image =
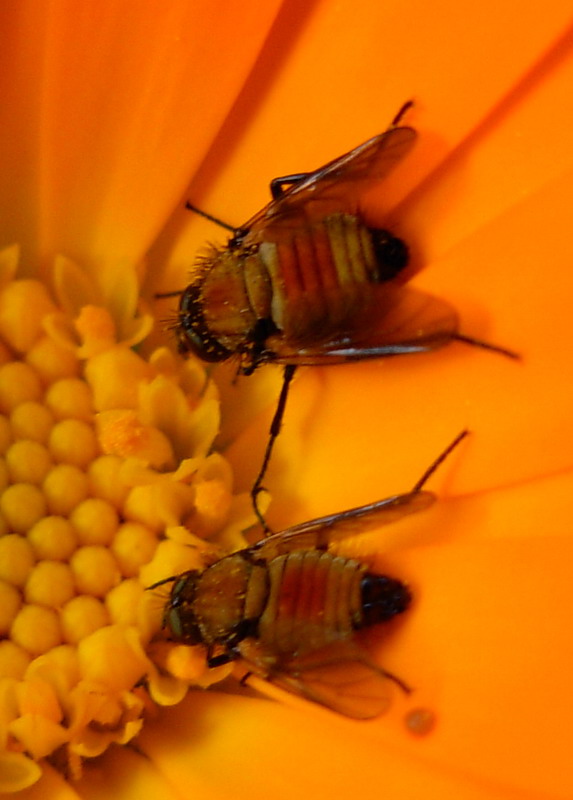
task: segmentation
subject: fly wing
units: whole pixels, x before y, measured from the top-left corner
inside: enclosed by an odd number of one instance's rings
[[[408,690],[402,682],[370,661],[354,642],[340,642],[328,646],[301,658],[294,658],[281,665],[280,669],[267,676],[266,680],[289,692],[326,707],[342,715],[356,719],[369,719],[379,716],[387,710],[391,701],[391,689],[390,680],[397,682],[403,689]]]
[[[376,183],[384,179],[392,169],[412,149],[417,133],[410,127],[395,127],[387,130],[314,171],[289,189],[278,199],[272,201],[241,228],[255,235],[265,230],[265,238],[277,239],[275,224],[290,226],[300,224],[301,218],[312,219],[320,218],[334,211],[351,211],[357,207],[360,197]]]
[[[291,314],[289,321],[290,336],[271,336],[265,344],[270,354],[268,360],[286,364],[303,365],[323,365],[431,350],[443,346],[458,336],[458,315],[448,302],[407,286],[390,283],[366,285],[363,290],[368,293],[368,298],[356,300],[354,315],[348,315],[343,326],[339,328],[327,318],[317,319],[316,332],[311,324],[313,300],[310,292],[305,301],[307,307],[301,304],[296,310],[300,321]],[[329,304],[333,317],[337,314],[334,300]]]
[[[380,526],[393,523],[405,516],[425,510],[435,502],[435,494],[424,491],[414,491],[409,493],[395,496],[373,503],[328,516],[315,519],[290,528],[261,540],[249,549],[254,556],[267,559],[297,550],[317,548],[326,548],[330,543],[339,542],[345,539],[368,532]]]

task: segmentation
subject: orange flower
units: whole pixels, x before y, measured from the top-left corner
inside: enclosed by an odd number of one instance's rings
[[[180,524],[192,510],[186,487],[214,434],[207,412],[185,440],[180,422],[186,395],[200,387],[198,365],[182,378],[156,332],[146,339],[143,358],[127,348],[148,333],[148,311],[137,299],[145,255],[147,292],[181,287],[200,242],[218,235],[208,223],[183,211],[183,197],[238,225],[265,203],[269,177],[313,168],[382,130],[405,99],[416,100],[408,121],[421,132],[419,146],[390,180],[367,197],[367,215],[388,220],[412,245],[417,284],[451,301],[460,311],[463,332],[516,349],[524,356],[519,365],[460,343],[430,355],[303,371],[295,381],[268,482],[274,496],[268,520],[276,528],[408,490],[455,433],[468,426],[473,434],[430,482],[441,500],[430,510],[367,539],[380,567],[411,583],[414,606],[384,643],[371,636],[380,663],[416,688],[379,720],[360,724],[281,695],[281,703],[233,692],[191,692],[183,702],[147,720],[134,749],[116,747],[84,766],[84,778],[70,786],[50,765],[29,795],[172,795],[289,797],[296,791],[322,798],[376,791],[400,798],[568,797],[573,783],[566,726],[573,704],[570,676],[571,547],[566,525],[571,517],[569,311],[573,288],[567,264],[572,153],[568,106],[573,68],[569,7],[555,0],[540,10],[503,4],[347,3],[226,4],[223,9],[199,0],[82,3],[18,1],[1,8],[8,44],[2,50],[4,113],[0,153],[6,179],[1,244],[21,243],[20,276],[42,277],[48,290],[8,302],[0,326],[25,338],[24,311],[32,307],[50,339],[74,355],[66,368],[42,354],[18,371],[33,404],[44,390],[31,371],[54,363],[72,371],[52,382],[74,381],[84,360],[92,397],[75,383],[54,389],[56,408],[73,408],[77,425],[55,442],[55,452],[80,461],[89,448],[129,460],[126,480],[141,491],[130,506],[141,511],[110,552],[108,538],[116,539],[113,514],[92,502],[49,536],[15,539],[22,586],[38,559],[61,565],[32,584],[33,624],[22,625],[14,670],[0,693],[1,735],[36,756],[29,742],[64,744],[73,719],[78,755],[100,753],[108,741],[125,742],[138,729],[148,701],[133,686],[143,674],[151,675],[157,699],[175,698],[184,679],[196,680],[194,660],[165,654],[175,679],[156,669],[122,615],[135,604],[133,584],[104,606],[100,599],[118,588],[113,564],[148,585],[162,576],[187,535]],[[225,368],[217,371],[223,397],[221,442],[235,472],[235,492],[248,491],[260,460],[279,376],[270,368],[233,386]],[[72,609],[70,630],[88,633],[72,659],[65,649],[20,679],[31,657],[29,631],[62,638],[54,613],[79,577],[94,590],[86,608]],[[5,500],[12,526],[26,531],[44,519],[38,491]],[[146,575],[132,552],[146,553],[158,519],[173,532],[160,546],[161,570]],[[209,483],[214,474],[202,468],[202,525],[220,529]],[[436,725],[424,736],[414,735],[403,719],[415,709],[431,709]],[[38,545],[88,551],[85,566],[38,554]],[[110,694],[97,693],[112,658],[123,665]],[[4,602],[9,628],[19,611],[19,593],[6,589]],[[14,787],[21,760],[6,758],[3,780]],[[62,692],[75,686],[78,668],[85,684],[62,710]],[[229,499],[225,461],[216,456],[216,474]],[[127,361],[138,377],[128,382],[129,403],[121,392]],[[95,406],[99,416],[95,435],[82,419]],[[23,458],[41,472],[44,451]],[[69,484],[83,503],[82,478]],[[8,354],[24,352],[19,340],[9,342]],[[109,498],[112,477],[99,475]],[[13,270],[14,250],[3,255]]]

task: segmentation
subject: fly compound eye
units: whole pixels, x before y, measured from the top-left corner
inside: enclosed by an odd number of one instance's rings
[[[220,362],[226,360],[232,355],[211,332],[204,316],[204,304],[201,294],[201,283],[190,284],[182,293],[179,306],[179,323],[177,327],[177,340],[178,350],[183,356],[190,351],[206,362]]]
[[[378,269],[378,280],[382,282],[393,279],[399,272],[403,270],[408,263],[409,257],[409,251],[407,245],[400,238],[392,236],[388,231],[375,229],[371,231]]]
[[[197,581],[200,575],[199,571],[190,571],[181,575],[174,583],[172,588],[169,602],[165,609],[163,620],[163,627],[168,629],[170,639],[189,645],[201,644],[203,639],[193,608],[193,603],[197,588]]]
[[[175,639],[181,639],[183,632],[183,628],[179,610],[173,607],[169,607],[165,612],[163,624],[170,632]]]
[[[190,608],[177,605],[170,605],[166,610],[164,617],[164,626],[169,632],[169,638],[175,641],[188,645],[197,645],[203,643],[203,638],[195,616]]]

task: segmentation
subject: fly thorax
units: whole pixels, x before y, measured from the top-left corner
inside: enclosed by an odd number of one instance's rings
[[[272,294],[273,290],[269,274],[266,268],[260,252],[260,247],[247,248],[242,258],[242,266],[247,296],[250,307],[257,320],[267,319],[271,317]]]
[[[245,618],[245,602],[251,573],[253,566],[238,552],[222,559],[206,569],[201,575],[197,584],[193,606],[194,617],[202,633],[203,643],[208,645],[218,642],[225,643],[239,628]]]
[[[239,251],[226,249],[219,252],[204,275],[201,288],[201,297],[202,311],[206,326],[211,336],[215,337],[231,353],[239,351],[244,341],[248,337],[256,322],[256,316],[253,310],[247,289],[243,259]]]

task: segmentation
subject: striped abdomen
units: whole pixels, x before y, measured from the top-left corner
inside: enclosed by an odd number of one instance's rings
[[[317,550],[295,552],[272,559],[267,565],[269,582],[268,595],[264,609],[259,619],[257,638],[276,653],[298,653],[312,651],[334,642],[349,639],[355,630],[390,618],[406,608],[410,599],[409,592],[403,584],[396,580],[367,573],[364,564]]]
[[[289,237],[282,237],[277,241],[263,241],[259,247],[259,258],[270,279],[272,291],[271,318],[286,339],[293,343],[319,339],[330,332],[344,328],[345,322],[356,317],[359,310],[355,305],[368,295],[364,290],[368,283],[377,280],[377,261],[371,233],[355,215],[335,214],[309,225],[291,229]]]

